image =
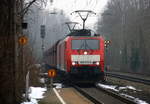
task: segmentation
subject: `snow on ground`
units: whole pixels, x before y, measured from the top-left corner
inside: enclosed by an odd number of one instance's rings
[[[39,79],[40,83],[45,83],[45,79],[43,78],[41,78]]]
[[[43,98],[44,96],[43,95],[47,89],[46,88],[36,87],[30,87],[29,91],[30,90],[29,96],[30,102],[24,102],[20,104],[38,104],[38,100]]]
[[[60,83],[55,83],[52,85],[55,85],[57,89],[60,88],[62,88],[64,86]]]
[[[31,91],[31,93],[29,95],[30,98],[36,99],[40,99],[44,97],[43,95],[46,90],[46,88],[36,87],[30,87]]]
[[[131,86],[119,87],[119,88],[115,85],[107,85],[99,83],[98,86],[99,86],[105,89],[108,89],[118,92],[121,90],[128,89],[135,91],[143,91],[141,90],[137,90],[135,87]],[[133,99],[137,104],[149,104],[147,102],[143,101],[138,98],[136,98],[132,96],[122,93],[120,93],[120,95],[125,96],[125,97]]]
[[[147,102],[143,101],[138,98],[136,98],[132,96],[125,94],[121,93],[120,95],[125,96],[125,97],[133,99],[137,104],[149,104]]]
[[[132,88],[130,89],[135,90],[135,88],[131,86],[127,87],[128,86],[124,87],[119,87],[119,90],[123,90],[129,88],[129,89]]]
[[[114,91],[119,92],[121,90],[129,89],[135,91],[141,91],[143,90],[139,90],[132,86],[119,87],[116,85],[107,85],[99,83],[98,86],[102,87],[102,88],[114,90]]]
[[[20,104],[38,104],[38,100],[42,99],[44,97],[43,94],[46,93],[44,92],[48,90],[46,88],[36,87],[30,87],[29,90],[29,96],[30,102],[24,102]],[[57,86],[55,87],[57,88],[61,88],[64,86],[60,83],[54,83],[53,85]],[[44,79],[41,79],[39,80],[44,81]]]
[[[136,91],[143,91],[135,88],[136,87],[131,86],[127,86],[125,87],[119,87],[119,90],[123,90],[128,89]]]
[[[102,88],[114,90],[115,91],[117,92],[120,91],[115,88],[118,86],[108,85],[101,84],[99,82],[98,86],[102,87]]]

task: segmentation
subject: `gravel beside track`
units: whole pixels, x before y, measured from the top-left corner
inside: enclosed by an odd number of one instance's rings
[[[108,72],[106,72],[106,75],[109,76],[122,79],[131,81],[141,83],[148,85],[150,85],[150,80],[146,79],[133,76],[126,75],[114,73]]]
[[[94,87],[83,87],[75,86],[74,88],[76,89],[82,94],[94,103],[97,104],[128,104],[126,103],[130,104],[128,103],[132,104],[136,104],[136,103],[128,99],[113,93],[114,92],[106,91],[105,90],[105,89]]]

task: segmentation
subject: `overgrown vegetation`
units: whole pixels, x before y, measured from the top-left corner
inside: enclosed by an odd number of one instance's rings
[[[27,73],[28,70],[32,70],[31,74],[34,75],[31,77],[35,77],[37,75],[33,74],[38,70],[33,67],[29,69],[29,66],[35,64],[36,60],[34,60],[31,49],[29,47],[31,46],[27,45],[22,48],[23,47],[19,44],[18,43],[18,39],[22,34],[22,25],[24,14],[28,11],[30,6],[34,3],[41,1],[39,0],[27,0],[30,2],[25,3],[25,0],[0,0],[0,8],[1,6],[0,13],[0,39],[0,65],[0,104],[15,104],[19,103],[23,100],[22,95],[25,91],[25,77]],[[41,0],[43,3],[44,0]],[[24,65],[24,69],[23,67],[22,65]],[[24,60],[23,58],[24,56]],[[34,68],[34,72],[33,70]]]

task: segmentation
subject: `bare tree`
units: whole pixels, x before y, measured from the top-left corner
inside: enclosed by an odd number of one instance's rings
[[[117,69],[122,71],[131,72],[144,73],[148,73],[150,74],[149,68],[150,58],[148,54],[150,52],[149,41],[148,41],[150,32],[148,28],[150,27],[149,23],[150,21],[148,18],[150,17],[150,0],[110,0],[108,4],[107,8],[104,12],[100,21],[99,19],[98,27],[99,25],[98,32],[99,32],[112,41],[112,43],[109,49],[110,52],[105,56],[109,56],[111,53],[111,56],[106,58],[108,59],[106,60],[110,60],[108,64],[110,64],[114,70]]]
[[[0,18],[0,37],[1,41],[0,42],[0,50],[1,48],[0,55],[0,89],[0,94],[1,100],[0,98],[0,103],[7,104],[14,104],[18,103],[22,101],[22,95],[24,92],[25,86],[24,82],[25,74],[22,74],[23,70],[20,67],[20,47],[21,47],[18,43],[18,38],[22,33],[22,29],[21,25],[23,20],[23,17],[26,12],[33,3],[37,3],[38,0],[33,0],[29,2],[24,7],[24,2],[26,1],[20,0],[1,0],[0,3],[0,8],[1,6],[0,13],[1,13]]]

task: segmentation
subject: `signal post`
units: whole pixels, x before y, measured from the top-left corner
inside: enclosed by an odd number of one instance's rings
[[[53,87],[53,78],[56,77],[56,70],[54,69],[49,69],[48,72],[48,76],[50,79],[50,89],[54,88]]]
[[[18,40],[19,45],[21,45],[21,65],[22,69],[21,69],[23,73],[21,74],[26,74],[25,77],[25,86],[26,84],[25,91],[25,101],[29,101],[26,99],[28,99],[28,95],[29,83],[29,71],[27,71],[27,73],[28,74],[24,73],[24,47],[28,42],[28,38],[24,35],[23,35],[19,37]]]

